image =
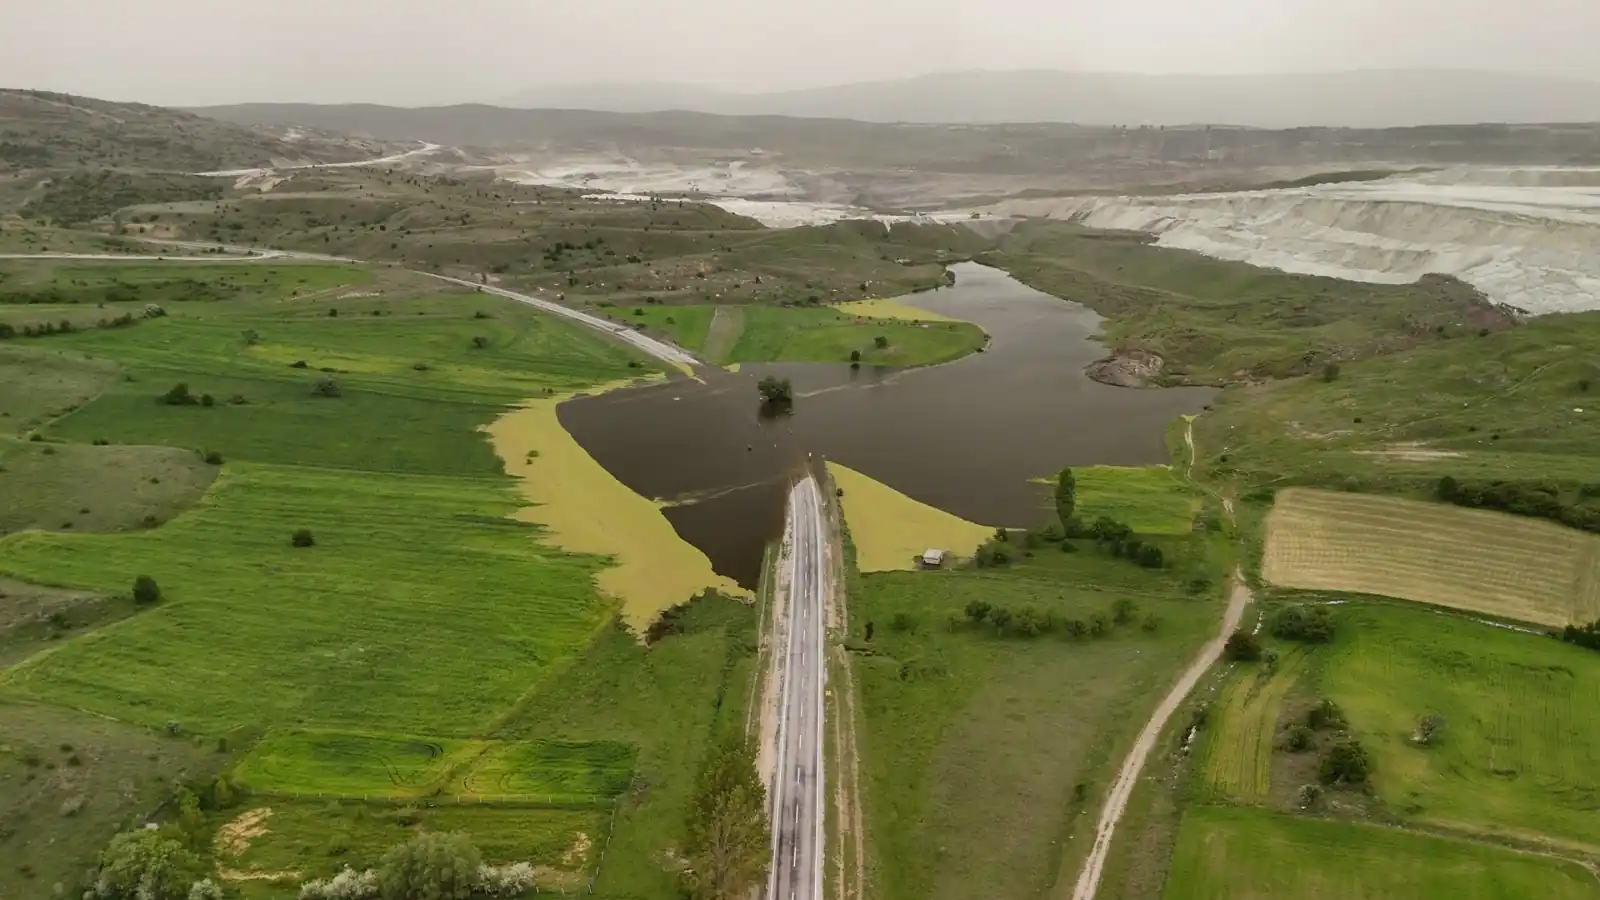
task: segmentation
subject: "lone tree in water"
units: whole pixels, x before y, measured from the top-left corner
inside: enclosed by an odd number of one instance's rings
[[[722,739],[712,748],[698,776],[690,808],[685,847],[689,865],[684,876],[695,900],[733,900],[746,897],[753,886],[764,880],[770,863],[771,838],[766,809],[766,792],[757,773],[754,746],[740,734],[734,733]]]
[[[758,384],[758,389],[764,404],[771,406],[787,406],[793,403],[793,391],[791,381],[786,378],[781,379],[770,375],[763,378]]]
[[[1075,478],[1070,468],[1064,468],[1058,475],[1057,484],[1055,492],[1055,506],[1063,528],[1067,528],[1074,517],[1076,505],[1076,489]]]

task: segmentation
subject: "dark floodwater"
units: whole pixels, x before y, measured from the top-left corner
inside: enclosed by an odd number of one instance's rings
[[[808,454],[841,462],[924,502],[980,523],[1030,526],[1049,519],[1049,489],[1029,481],[1067,466],[1156,464],[1168,460],[1163,435],[1167,423],[1208,403],[1215,391],[1198,388],[1135,390],[1100,385],[1083,375],[1084,366],[1107,353],[1092,337],[1100,320],[1092,311],[1025,287],[997,269],[962,263],[954,286],[901,299],[902,303],[976,322],[993,337],[988,350],[949,364],[912,370],[851,369],[845,364],[778,364],[743,367],[739,374],[713,374],[704,385],[684,378],[567,402],[557,410],[561,423],[609,471],[642,496],[683,502],[665,512],[679,534],[708,555],[718,572],[754,587],[766,542],[780,534],[788,477],[805,466]],[[755,383],[767,373],[792,378],[797,396],[792,415],[771,421],[759,415]]]

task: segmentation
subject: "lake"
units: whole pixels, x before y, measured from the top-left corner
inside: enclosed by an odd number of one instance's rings
[[[850,367],[846,364],[745,364],[738,373],[706,372],[704,383],[685,378],[570,400],[557,411],[562,424],[604,468],[636,492],[675,504],[665,512],[680,536],[707,553],[717,571],[753,588],[759,579],[763,547],[781,533],[788,481],[812,460],[834,459],[925,503],[982,524],[1022,527],[1041,524],[1053,518],[1049,487],[1029,481],[1067,466],[1160,464],[1169,461],[1163,433],[1173,419],[1200,411],[1216,393],[1211,388],[1127,389],[1100,384],[1083,375],[1083,368],[1109,351],[1093,339],[1101,321],[1093,311],[1024,286],[999,270],[967,262],[953,267],[954,286],[897,299],[905,304],[974,322],[992,337],[987,350],[944,365],[906,370]],[[792,379],[796,396],[793,414],[773,420],[760,416],[756,382],[769,373]]]

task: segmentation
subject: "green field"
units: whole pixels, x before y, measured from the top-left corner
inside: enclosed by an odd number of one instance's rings
[[[1031,222],[1011,232],[996,250],[978,260],[1004,269],[1029,286],[1084,305],[1105,316],[1105,342],[1112,347],[1141,349],[1161,355],[1168,364],[1160,380],[1211,385],[1246,378],[1274,378],[1320,372],[1324,361],[1374,356],[1430,339],[1470,349],[1479,328],[1498,329],[1511,326],[1511,315],[1494,307],[1463,282],[1436,276],[1405,285],[1370,284],[1288,273],[1154,245],[1148,235],[1088,230],[1062,222]]]
[[[547,802],[582,802],[618,796],[626,790],[632,778],[637,754],[632,745],[611,741],[572,741],[534,740],[517,742],[495,742],[465,770],[462,779],[463,794],[482,797],[517,797],[538,798]]]
[[[1319,483],[1430,491],[1438,477],[1591,483],[1597,479],[1596,447],[1600,445],[1600,417],[1595,414],[1600,388],[1600,313],[1541,316],[1507,331],[1428,345],[1386,357],[1343,364],[1338,379],[1306,378],[1225,392],[1196,426],[1202,464],[1210,477],[1254,483]]]
[[[234,770],[235,783],[253,793],[328,795],[360,798],[420,796],[441,782],[453,764],[458,764],[478,748],[462,740],[441,741],[334,732],[294,730],[270,733]]]
[[[1522,634],[1453,617],[1398,606],[1354,605],[1341,608],[1338,640],[1315,663],[1319,688],[1338,702],[1373,757],[1378,794],[1392,810],[1410,819],[1490,834],[1530,839],[1540,836],[1589,848],[1600,847],[1600,826],[1594,819],[1594,800],[1600,790],[1600,736],[1590,712],[1600,700],[1600,655],[1538,635]],[[1431,747],[1418,747],[1410,741],[1419,717],[1431,713],[1446,718],[1445,732]]]
[[[1304,819],[1244,808],[1200,806],[1186,813],[1163,897],[1167,900],[1353,900],[1399,900],[1518,900],[1532,897],[1569,899],[1600,897],[1600,881],[1581,865],[1491,846],[1359,824]]]
[[[1014,569],[882,573],[859,576],[850,589],[861,719],[859,741],[872,895],[890,900],[1031,897],[1069,889],[1092,834],[1092,823],[1116,766],[1150,711],[1204,639],[1212,633],[1219,615],[1222,566],[1212,573],[1213,592],[1201,597],[1186,596],[1184,569],[1154,572],[1087,550],[1070,555],[1048,545]],[[962,620],[967,603],[978,600],[1087,620],[1097,613],[1109,614],[1119,598],[1137,604],[1136,618],[1105,637],[1072,639],[1059,632],[1028,638],[997,635],[989,625],[973,626]],[[1160,619],[1156,632],[1143,631],[1139,621],[1152,612]],[[871,643],[861,639],[865,621],[876,625]]]
[[[1200,512],[1203,495],[1198,489],[1184,482],[1172,468],[1163,466],[1138,467],[1092,466],[1073,469],[1077,492],[1076,517],[1085,522],[1092,522],[1101,517],[1108,517],[1127,524],[1140,534],[1182,535],[1192,532],[1196,515]],[[1053,476],[1044,481],[1054,484]]]
[[[216,478],[218,467],[209,465],[194,451],[158,446],[102,446],[62,443],[12,443],[0,438],[0,494],[9,501],[0,510],[0,536],[25,529],[90,532],[112,532],[152,527],[169,519],[198,500]]]

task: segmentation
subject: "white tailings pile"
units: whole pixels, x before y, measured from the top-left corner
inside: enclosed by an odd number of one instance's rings
[[[1095,228],[1141,231],[1158,235],[1157,244],[1289,271],[1373,282],[1405,283],[1429,273],[1452,274],[1472,284],[1491,299],[1535,314],[1600,309],[1600,168],[1503,168],[1473,167],[1410,175],[1374,182],[1267,191],[1147,197],[1085,197],[1006,201],[984,211],[996,214],[1070,219]]]

